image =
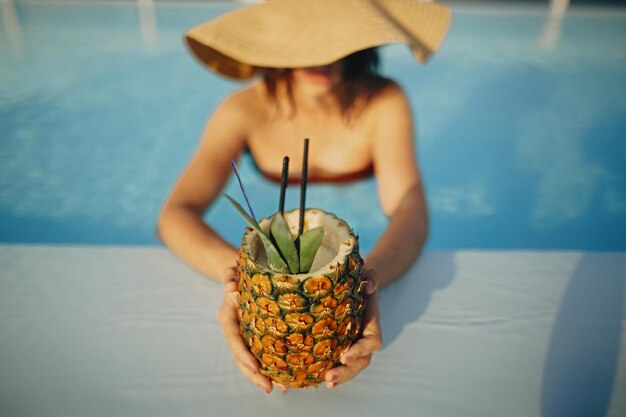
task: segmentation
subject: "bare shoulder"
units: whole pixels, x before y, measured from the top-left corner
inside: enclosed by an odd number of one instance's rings
[[[262,104],[258,99],[260,95],[257,84],[253,84],[235,91],[224,98],[210,116],[202,135],[200,148],[204,154],[228,153],[228,158],[232,159],[245,149],[251,135],[262,120]]]
[[[214,117],[224,118],[230,122],[235,122],[240,126],[250,127],[262,117],[264,108],[263,105],[263,95],[261,91],[262,87],[257,82],[235,91],[224,98],[214,113]]]
[[[377,88],[372,92],[364,110],[362,119],[365,125],[369,128],[371,132],[380,132],[385,130],[391,125],[411,125],[413,117],[407,96],[401,86],[391,79],[380,77]]]
[[[373,110],[371,113],[380,115],[382,111],[386,116],[390,113],[397,113],[399,109],[405,111],[409,109],[409,105],[407,97],[401,86],[393,80],[384,77],[380,77],[379,86],[371,98],[368,104],[368,109]]]

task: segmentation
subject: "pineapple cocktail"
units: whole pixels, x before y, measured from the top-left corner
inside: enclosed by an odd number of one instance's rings
[[[363,261],[359,253],[358,238],[345,221],[320,209],[304,209],[307,172],[308,140],[305,141],[300,209],[283,211],[289,159],[283,159],[283,178],[278,212],[257,222],[236,166],[231,162],[251,214],[230,197],[226,196],[233,205],[249,224],[243,236],[238,259],[238,289],[239,295],[238,316],[241,335],[251,352],[260,363],[260,373],[285,386],[296,388],[315,386],[324,381],[326,371],[341,364],[340,357],[360,335],[362,320],[365,308]]]
[[[319,228],[323,231],[323,237],[310,268],[305,272],[288,273],[275,271],[269,265],[267,253],[258,232],[252,227],[247,228],[242,240],[239,263],[239,284],[240,302],[238,310],[241,334],[250,350],[260,363],[260,373],[285,386],[297,388],[316,385],[324,381],[325,371],[340,364],[339,357],[359,336],[365,303],[362,275],[363,262],[358,250],[358,238],[344,221],[331,214],[319,209],[308,209],[305,213],[305,232]],[[294,239],[298,223],[299,209],[284,213],[284,218]],[[263,219],[258,223],[267,236],[271,234],[271,225],[281,213],[277,213],[271,217]]]

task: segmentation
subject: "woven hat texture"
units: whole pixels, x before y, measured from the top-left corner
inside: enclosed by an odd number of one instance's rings
[[[409,44],[417,61],[424,62],[439,48],[447,33],[451,18],[450,10],[445,4],[416,0],[272,0],[265,3],[241,7],[190,29],[184,36],[192,53],[205,65],[222,75],[237,79],[247,79],[254,76],[258,68],[296,68],[326,65],[357,51],[372,47],[393,43],[404,43]]]

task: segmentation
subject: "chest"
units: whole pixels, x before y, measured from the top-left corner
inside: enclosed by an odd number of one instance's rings
[[[348,123],[340,118],[320,117],[315,118],[295,117],[288,120],[275,120],[269,121],[257,127],[248,139],[248,146],[259,168],[266,173],[280,173],[283,157],[287,155],[290,159],[290,173],[300,173],[302,168],[302,159],[304,139],[309,137],[309,174],[314,175],[343,174],[360,170],[371,165],[372,161],[370,133],[365,124],[359,123]]]

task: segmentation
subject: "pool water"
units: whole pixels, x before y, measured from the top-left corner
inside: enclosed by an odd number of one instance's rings
[[[383,47],[383,72],[398,81],[407,91],[415,114],[418,154],[428,198],[432,232],[426,249],[573,249],[595,251],[626,251],[626,9],[574,8],[562,19],[549,19],[542,6],[493,6],[455,8],[452,29],[441,51],[425,66],[417,66],[405,45]],[[181,37],[185,29],[234,7],[229,2],[210,5],[158,3],[155,8],[138,8],[135,3],[2,3],[0,26],[0,243],[108,244],[159,244],[154,233],[158,209],[194,150],[209,114],[221,99],[240,85],[214,76],[196,63],[186,50]],[[376,184],[373,179],[345,186],[309,185],[308,204],[337,213],[355,228],[365,249],[370,249],[387,224],[376,198]],[[258,176],[246,156],[239,163],[256,213],[264,216],[277,210],[278,186]],[[238,245],[244,223],[222,198],[207,212],[207,218],[227,240]],[[297,207],[299,194],[295,187],[288,190],[287,207]],[[231,181],[225,191],[240,198],[235,182]]]

